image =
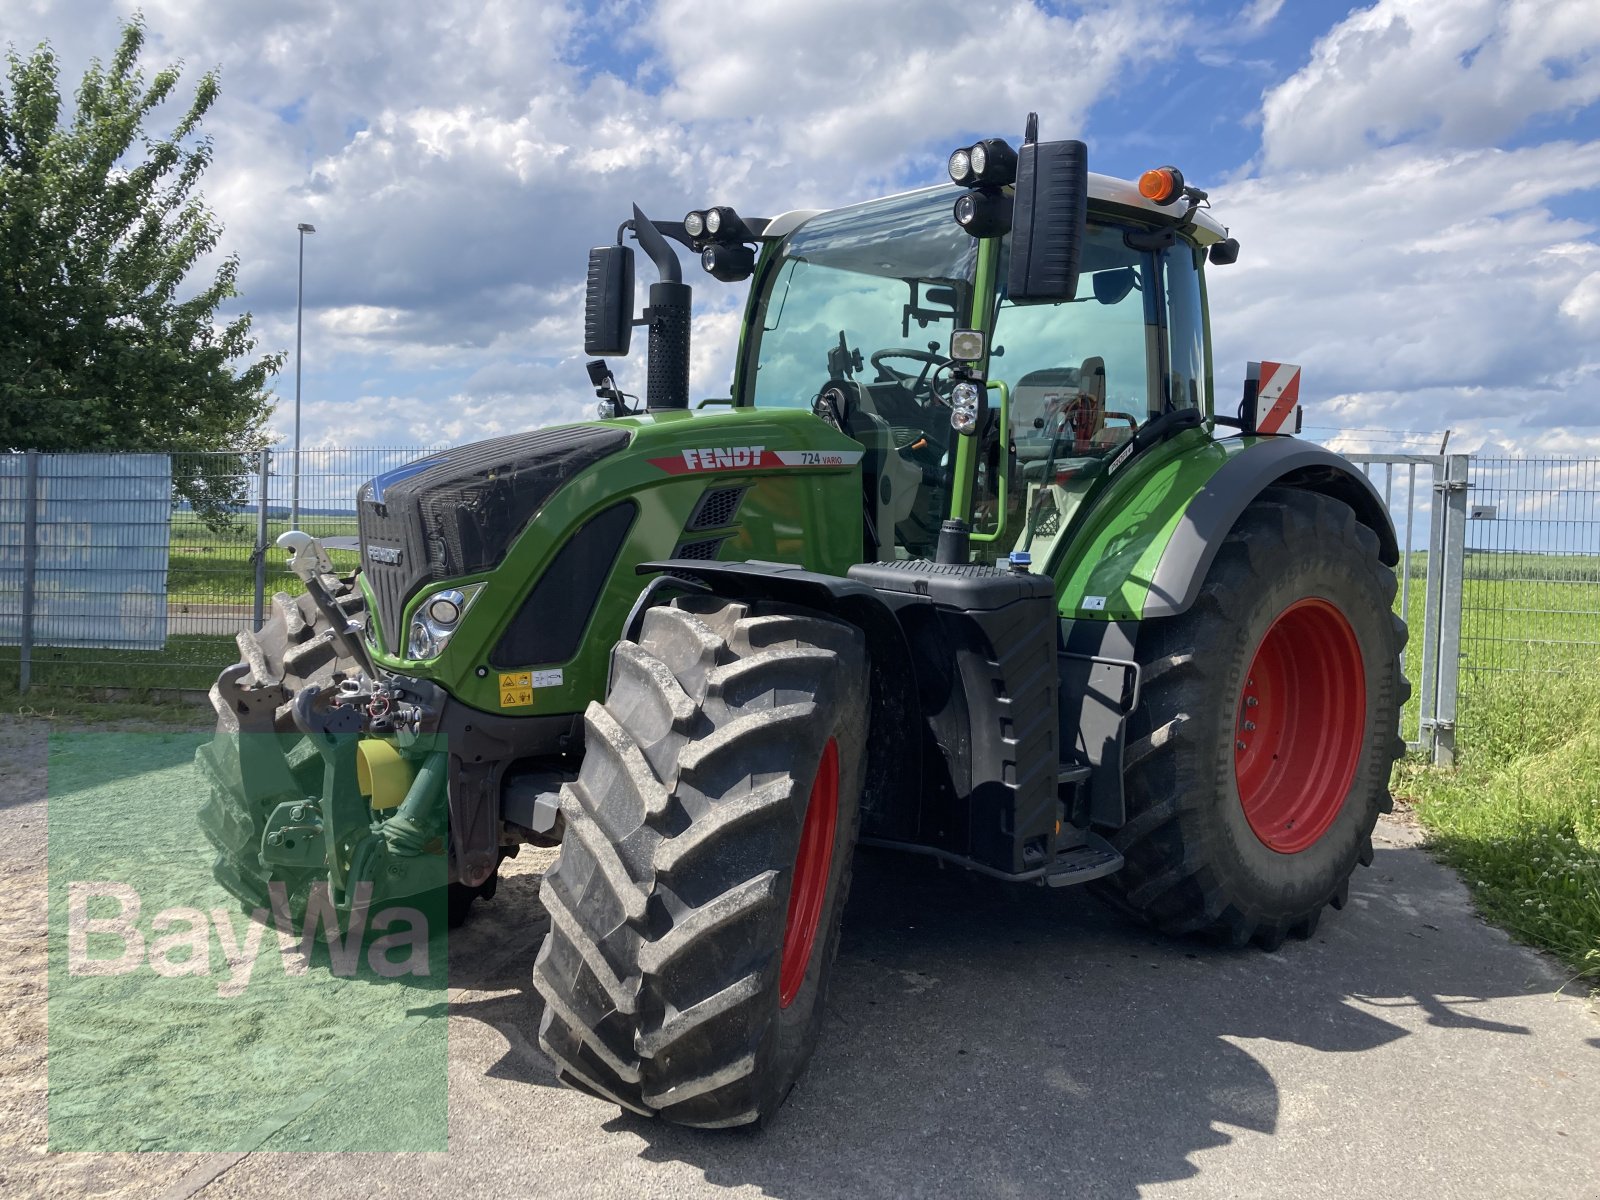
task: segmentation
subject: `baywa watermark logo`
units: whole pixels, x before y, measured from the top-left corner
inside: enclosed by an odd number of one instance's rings
[[[319,943],[326,948],[328,970],[336,977],[356,977],[363,964],[378,978],[430,977],[429,920],[420,909],[396,904],[372,912],[370,882],[356,884],[348,914],[338,912],[326,881],[312,884],[299,927],[294,921],[286,885],[278,881],[268,885],[271,909],[257,908],[250,913],[218,905],[208,910],[187,906],[162,907],[143,925],[146,906],[135,886],[114,881],[72,881],[67,884],[67,971],[73,978],[131,975],[147,968],[158,977],[218,976],[217,995],[222,998],[242,997],[251,983],[269,927],[275,932],[276,952],[284,977],[306,977]],[[213,939],[220,951],[221,970],[214,970]]]

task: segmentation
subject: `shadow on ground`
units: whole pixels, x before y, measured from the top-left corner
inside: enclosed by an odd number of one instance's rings
[[[1264,1038],[1334,1055],[1363,1054],[1428,1026],[1477,1031],[1487,1038],[1522,1038],[1528,1029],[1478,1015],[1484,1001],[1548,986],[1527,958],[1466,914],[1464,893],[1448,874],[1414,851],[1379,850],[1372,870],[1358,872],[1350,907],[1326,916],[1315,936],[1272,955],[1162,939],[1117,917],[1079,891],[1014,890],[916,860],[865,854],[858,868],[822,1041],[810,1069],[771,1129],[705,1134],[648,1121],[594,1103],[596,1124],[642,1137],[644,1161],[684,1161],[717,1185],[756,1185],[771,1197],[1052,1194],[1134,1197],[1148,1184],[1192,1177],[1194,1153],[1232,1141],[1232,1128],[1274,1134],[1283,1108],[1278,1083],[1244,1043]],[[536,1047],[540,1002],[528,984],[532,953],[547,924],[536,902],[536,874],[508,880],[499,898],[451,948],[451,987],[506,993],[453,1003],[450,1011],[493,1025],[510,1043],[491,1076],[554,1087],[554,1071]]]

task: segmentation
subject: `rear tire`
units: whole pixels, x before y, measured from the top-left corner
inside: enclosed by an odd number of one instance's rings
[[[1410,693],[1399,664],[1407,630],[1392,612],[1396,576],[1380,560],[1377,539],[1347,505],[1321,494],[1274,488],[1247,509],[1222,544],[1193,607],[1177,617],[1145,623],[1137,650],[1143,673],[1143,703],[1129,719],[1124,760],[1127,821],[1112,839],[1127,865],[1097,886],[1102,895],[1168,933],[1208,933],[1235,945],[1278,946],[1286,936],[1310,937],[1325,904],[1343,908],[1354,866],[1372,862],[1371,835],[1379,814],[1392,808],[1387,781],[1405,745],[1397,733],[1399,708]]]
[[[646,612],[639,642],[623,641],[613,651],[609,696],[586,712],[586,753],[578,779],[561,790],[566,836],[540,893],[553,925],[535,964],[533,984],[545,1001],[539,1041],[567,1084],[638,1113],[709,1129],[764,1121],[780,1106],[808,1060],[819,1030],[858,829],[868,698],[865,640],[855,627],[792,608],[693,596]]]

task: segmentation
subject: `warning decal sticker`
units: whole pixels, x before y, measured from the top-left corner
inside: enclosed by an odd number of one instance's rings
[[[532,672],[499,673],[499,704],[503,708],[533,705],[533,691]]]

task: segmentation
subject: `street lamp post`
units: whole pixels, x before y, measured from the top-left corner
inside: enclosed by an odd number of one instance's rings
[[[303,311],[304,240],[306,234],[316,232],[314,225],[301,222],[297,227],[299,234],[299,262],[297,290],[296,379],[294,425],[294,444],[290,526],[299,529],[300,508],[301,394],[301,374]]]

